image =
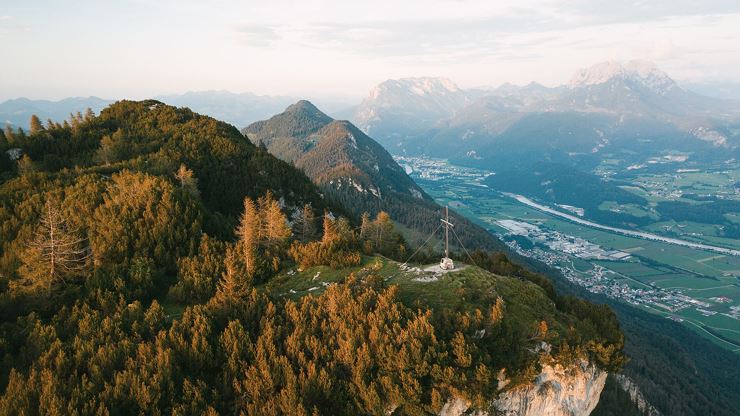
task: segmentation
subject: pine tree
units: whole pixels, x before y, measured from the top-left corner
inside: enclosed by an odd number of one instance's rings
[[[88,107],[85,112],[84,117],[84,121],[91,121],[95,118],[95,114],[93,110],[92,109]]]
[[[34,114],[34,115],[31,116],[30,121],[30,131],[31,135],[39,133],[45,130],[45,129],[40,120],[38,116]]]
[[[260,240],[260,217],[256,206],[253,200],[247,197],[244,201],[244,209],[237,230],[237,234],[242,251],[242,256],[244,260],[248,274],[252,276],[256,273],[257,250]]]
[[[129,153],[128,143],[122,130],[119,129],[111,135],[107,135],[103,136],[100,143],[100,147],[95,154],[95,159],[99,162],[101,162],[107,165],[113,163],[126,159]]]
[[[223,303],[233,304],[235,302],[246,297],[248,290],[248,286],[238,271],[239,270],[236,250],[229,247],[226,252],[226,255],[224,260],[225,270],[219,282],[215,296],[217,300]]]

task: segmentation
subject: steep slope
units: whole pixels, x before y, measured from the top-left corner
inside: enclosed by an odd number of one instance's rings
[[[446,78],[437,78],[423,77],[421,78],[406,78],[385,81],[373,88],[351,116],[351,120],[367,133],[378,139],[386,148],[390,148],[395,153],[402,153],[405,142],[416,138],[418,134],[458,111],[471,102],[476,93],[463,90]]]
[[[333,120],[307,101],[300,101],[267,120],[254,123],[241,131],[254,143],[266,147],[269,152],[303,170],[322,190],[328,199],[347,208],[358,218],[365,211],[372,215],[381,210],[389,212],[393,218],[409,228],[419,233],[415,238],[424,238],[438,226],[441,208],[426,195],[395,161],[383,147],[348,121]],[[474,225],[460,216],[454,215],[455,220],[459,222],[463,244],[491,248],[502,248],[501,243],[484,230]]]
[[[155,100],[137,101],[121,101],[111,105],[94,118],[75,118],[67,125],[44,130],[15,143],[33,162],[36,170],[43,172],[55,172],[65,169],[101,169],[107,174],[125,169],[135,169],[161,174],[174,174],[181,164],[192,170],[200,188],[200,197],[209,209],[227,216],[235,216],[245,196],[257,197],[270,188],[289,204],[300,205],[304,202],[312,202],[318,206],[324,206],[322,200],[309,180],[299,170],[259,149],[241,135],[237,129],[223,122],[195,113],[188,109],[169,106]]]
[[[243,133],[257,144],[265,146],[271,153],[301,169],[319,185],[329,185],[337,190],[343,187],[353,188],[368,199],[383,201],[383,194],[396,194],[400,196],[430,200],[380,145],[347,121],[334,121],[307,101],[299,101],[281,113],[265,121],[255,123],[244,129]]]
[[[352,273],[360,280],[367,280],[368,276],[375,275],[392,285],[397,285],[399,299],[405,303],[437,311],[444,310],[475,314],[495,299],[499,306],[504,305],[503,316],[513,328],[546,321],[548,340],[542,343],[537,335],[518,334],[514,331],[491,327],[476,330],[480,350],[469,352],[475,356],[481,353],[495,362],[490,380],[496,379],[496,388],[472,396],[470,390],[456,393],[447,398],[438,414],[450,416],[469,414],[476,410],[479,414],[587,416],[597,403],[604,384],[609,366],[578,357],[579,352],[569,357],[562,349],[565,338],[569,349],[580,350],[574,343],[584,346],[593,341],[577,340],[571,336],[576,332],[604,345],[616,346],[622,340],[613,327],[613,315],[602,307],[576,302],[572,303],[537,285],[518,279],[502,276],[472,265],[443,274],[403,266],[393,261],[375,258],[362,265],[347,269],[342,273]],[[326,293],[337,279],[336,272],[317,267],[276,278],[271,284],[271,290],[290,293],[294,299],[304,298],[307,293]],[[520,376],[520,370],[528,365],[537,362],[524,381]],[[461,322],[446,329],[454,331],[462,330],[473,323]],[[500,347],[511,343],[513,338],[522,348]],[[603,313],[611,317],[602,322]],[[435,323],[443,314],[432,317]],[[609,359],[620,358],[618,352]],[[479,252],[474,257],[482,260]],[[587,348],[594,352],[600,348]]]

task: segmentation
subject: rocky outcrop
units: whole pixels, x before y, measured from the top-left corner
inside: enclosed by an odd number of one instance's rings
[[[474,415],[481,416],[494,415],[501,415],[512,416],[517,415],[585,416],[589,415],[597,405],[607,377],[607,373],[598,369],[584,360],[576,365],[566,368],[558,364],[552,365],[543,365],[542,370],[533,383],[506,390],[491,402],[491,412],[479,410],[471,411],[467,402],[459,398],[454,398],[448,401],[440,412],[440,416],[451,416]]]
[[[641,413],[650,416],[661,416],[660,412],[646,400],[636,383],[630,378],[622,374],[616,375],[616,379],[622,389],[629,394],[631,400],[637,407]]]

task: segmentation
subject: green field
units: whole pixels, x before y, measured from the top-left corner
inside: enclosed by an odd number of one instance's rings
[[[690,297],[705,306],[691,305],[672,314],[660,306],[641,306],[652,312],[682,319],[686,326],[723,347],[740,353],[740,320],[721,314],[730,313],[730,306],[740,306],[740,258],[707,251],[620,235],[570,222],[519,203],[490,189],[470,185],[467,181],[453,176],[434,181],[415,178],[422,188],[442,204],[458,202],[464,203],[456,210],[493,232],[502,235],[508,232],[495,221],[506,219],[526,222],[544,229],[582,238],[605,249],[614,249],[630,253],[631,257],[623,261],[588,260],[570,256],[568,260],[557,262],[557,266],[570,268],[582,276],[591,273],[596,264],[610,270],[614,279],[632,287],[676,291]],[[739,170],[734,170],[717,177],[713,174],[699,173],[641,177],[632,191],[636,193],[645,193],[646,185],[675,187],[685,192],[704,193],[717,190],[728,191],[728,182],[737,179]],[[668,235],[665,226],[673,226],[677,231],[673,237],[729,247],[740,247],[740,242],[716,236],[715,226],[685,222],[680,224],[663,222],[645,227],[645,231]],[[636,206],[622,207],[649,216],[649,211]],[[709,298],[728,297],[730,302],[715,302]],[[606,208],[616,208],[607,203]],[[702,313],[699,308],[709,312]]]

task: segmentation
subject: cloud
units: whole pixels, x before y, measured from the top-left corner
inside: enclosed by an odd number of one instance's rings
[[[281,38],[272,27],[255,25],[241,25],[235,29],[237,35],[238,43],[248,46],[257,47],[265,47],[269,46],[274,42],[280,40]]]
[[[733,14],[740,12],[740,3],[736,0],[704,0],[700,1],[690,0],[636,0],[624,1],[602,0],[577,0],[564,2],[553,2],[554,10],[561,14],[569,15],[585,24],[634,23],[661,20],[669,17],[719,15]]]

